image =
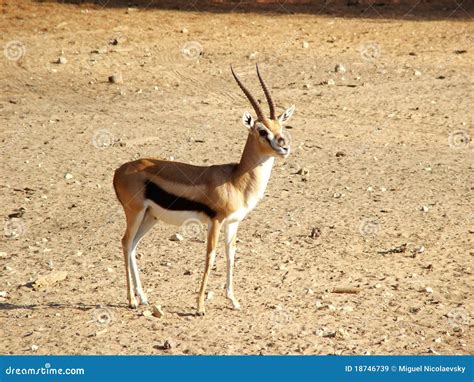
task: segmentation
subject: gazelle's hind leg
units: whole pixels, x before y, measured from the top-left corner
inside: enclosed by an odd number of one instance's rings
[[[134,280],[135,288],[135,292],[139,299],[139,303],[147,305],[148,303],[147,297],[143,291],[139,274],[136,258],[136,249],[140,241],[144,236],[155,224],[157,220],[150,212],[147,208],[141,223],[137,231],[133,240],[132,247],[132,252],[130,256],[130,260],[132,279]]]
[[[122,239],[122,243],[125,263],[127,282],[127,296],[130,307],[135,308],[139,305],[135,297],[135,292],[139,294],[140,302],[146,301],[142,290],[137,267],[135,251],[138,242],[149,229],[152,225],[148,217],[145,222],[145,215],[148,215],[147,210],[144,208],[140,210],[125,209],[127,224],[126,231]],[[139,289],[141,293],[138,293]]]

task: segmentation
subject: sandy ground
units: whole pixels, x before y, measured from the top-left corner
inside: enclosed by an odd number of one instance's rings
[[[0,11],[0,124],[1,156],[0,213],[4,226],[0,241],[0,353],[17,354],[468,354],[473,352],[473,163],[473,24],[462,11],[431,19],[367,17],[340,17],[307,13],[215,13],[153,9],[102,8],[98,6],[2,1]],[[298,109],[291,123],[293,155],[276,164],[264,199],[240,226],[234,288],[243,310],[233,311],[224,296],[225,266],[222,242],[210,283],[211,298],[204,317],[194,317],[196,294],[204,265],[205,251],[201,230],[159,225],[141,242],[139,266],[150,301],[165,310],[164,318],[145,317],[147,308],[128,309],[120,241],[126,222],[112,187],[113,170],[124,162],[144,156],[170,157],[199,165],[237,161],[247,136],[240,117],[250,107],[231,77],[228,64],[234,64],[242,79],[261,97],[253,68],[258,61],[281,110],[295,103]],[[41,288],[32,284],[39,276],[65,271],[67,279]],[[124,84],[108,83],[109,75],[121,73]],[[332,293],[339,287],[352,287],[357,293]],[[169,240],[178,231],[185,237],[181,242]],[[335,72],[338,63],[347,71]],[[66,63],[55,63],[62,54]]]

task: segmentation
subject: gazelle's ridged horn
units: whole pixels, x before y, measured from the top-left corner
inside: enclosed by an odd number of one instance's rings
[[[270,93],[263,79],[260,74],[258,66],[258,64],[256,64],[256,68],[258,77],[266,97],[270,112],[270,118],[272,119],[276,119],[275,110],[275,105]]]
[[[231,70],[234,77],[237,83],[243,92],[247,97],[249,101],[252,105],[258,117],[258,119],[262,120],[266,120],[267,119],[264,114],[259,104],[255,98],[254,98],[250,92],[243,84],[237,76],[234,71],[232,65],[231,66]]]

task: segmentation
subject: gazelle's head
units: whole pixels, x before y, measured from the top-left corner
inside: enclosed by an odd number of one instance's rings
[[[256,67],[259,80],[265,94],[268,104],[271,116],[267,117],[264,113],[260,105],[245,86],[244,86],[231,67],[232,73],[237,83],[252,105],[258,119],[254,119],[250,113],[246,111],[243,116],[243,123],[249,129],[249,133],[254,136],[262,153],[277,157],[287,157],[290,152],[290,140],[289,135],[284,128],[284,124],[290,119],[296,107],[292,106],[283,113],[277,117],[275,111],[275,105],[270,93],[260,73],[257,65]]]

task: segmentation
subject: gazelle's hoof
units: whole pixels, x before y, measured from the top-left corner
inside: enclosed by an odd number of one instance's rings
[[[206,312],[205,308],[202,304],[202,306],[198,306],[198,308],[196,314],[198,316],[204,316]]]
[[[149,305],[147,297],[142,293],[143,294],[138,294],[138,299],[140,304],[143,305]]]
[[[231,296],[227,296],[227,298],[231,301],[233,309],[236,310],[240,310],[241,308],[241,307],[237,299],[232,295]]]
[[[138,303],[136,299],[134,298],[130,300],[129,303],[129,307],[133,309],[136,309],[138,307]]]

